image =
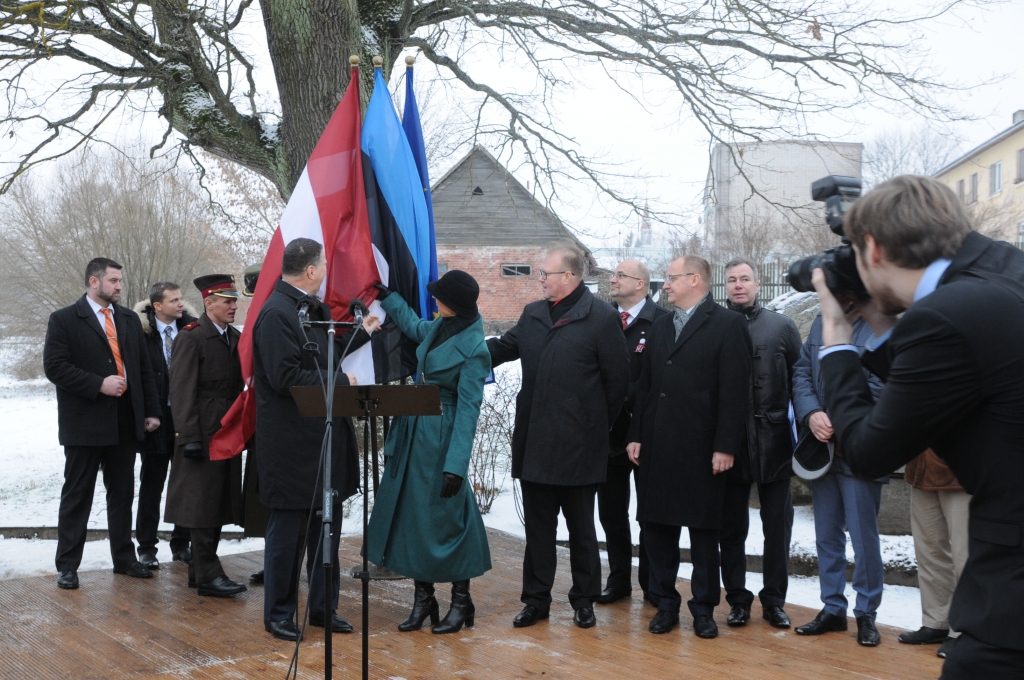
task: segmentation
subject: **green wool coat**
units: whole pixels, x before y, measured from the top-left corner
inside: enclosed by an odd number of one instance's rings
[[[431,582],[452,582],[480,576],[492,567],[484,525],[470,483],[465,480],[456,496],[446,499],[439,497],[445,471],[466,479],[486,379],[490,371],[490,356],[485,341],[481,319],[427,353],[442,320],[423,321],[398,294],[393,293],[380,303],[404,334],[419,343],[417,375],[427,384],[437,384],[441,390],[442,416],[396,417],[392,422],[384,452],[387,461],[369,522],[367,541],[369,561],[414,579]]]

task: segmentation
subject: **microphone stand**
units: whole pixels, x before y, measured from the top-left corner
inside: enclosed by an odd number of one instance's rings
[[[325,426],[326,450],[323,465],[323,497],[322,508],[323,534],[321,551],[323,563],[324,581],[324,607],[325,655],[324,676],[325,680],[332,680],[332,662],[333,612],[331,608],[332,598],[332,551],[333,501],[337,494],[331,485],[333,446],[333,406],[336,377],[334,354],[335,337],[337,328],[356,328],[357,332],[362,322],[317,321],[309,320],[308,315],[300,314],[300,321],[304,327],[318,326],[326,328],[328,336],[327,365],[328,377],[325,396],[326,406],[326,422]],[[363,634],[365,648],[367,641],[368,582],[365,578],[363,584],[364,614]],[[367,520],[365,497],[366,490],[364,484],[364,537],[366,532]]]

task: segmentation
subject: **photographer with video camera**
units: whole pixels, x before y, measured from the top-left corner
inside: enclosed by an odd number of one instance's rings
[[[1024,604],[1024,396],[1024,354],[1017,348],[1024,333],[1024,254],[972,231],[964,206],[949,188],[930,178],[903,175],[883,183],[851,205],[843,227],[855,260],[855,270],[838,270],[836,258],[794,264],[790,280],[806,288],[806,269],[821,300],[824,345],[819,354],[826,402],[838,445],[854,474],[875,478],[893,471],[930,448],[947,463],[970,495],[969,557],[953,599],[949,624],[963,634],[946,659],[943,679],[975,677],[1000,678],[1019,677],[1024,664],[1024,641],[1017,618]],[[871,298],[857,306],[877,337],[862,361],[887,383],[875,403],[852,340],[852,327],[834,293],[838,278],[856,275]]]

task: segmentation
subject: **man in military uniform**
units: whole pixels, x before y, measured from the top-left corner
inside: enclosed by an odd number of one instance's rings
[[[243,508],[241,456],[215,462],[209,459],[209,441],[221,425],[221,420],[244,387],[238,351],[239,331],[231,326],[236,311],[238,294],[232,275],[212,274],[193,280],[203,296],[205,311],[199,320],[184,327],[175,340],[169,374],[171,407],[176,433],[174,458],[168,488],[165,521],[191,528],[192,560],[189,566],[189,586],[197,587],[199,595],[229,597],[245,591],[245,586],[226,577],[217,555],[222,525],[240,523]]]

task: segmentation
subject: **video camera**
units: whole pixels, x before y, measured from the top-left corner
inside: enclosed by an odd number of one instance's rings
[[[831,231],[842,238],[842,244],[826,250],[822,253],[797,260],[789,268],[788,281],[792,288],[800,292],[813,292],[812,274],[814,269],[820,268],[824,271],[827,287],[834,293],[850,293],[860,296],[867,296],[867,292],[857,270],[855,255],[851,242],[844,236],[843,219],[853,201],[861,195],[861,181],[856,177],[831,175],[811,183],[812,200],[824,202],[826,209],[826,221]]]

